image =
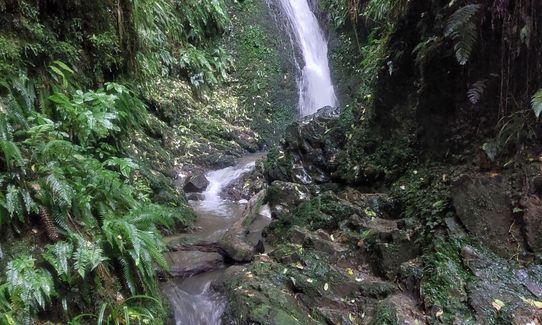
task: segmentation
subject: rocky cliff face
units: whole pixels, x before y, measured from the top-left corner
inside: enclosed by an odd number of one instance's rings
[[[341,120],[331,109],[323,109],[313,116],[290,126],[280,148],[271,151],[266,164],[266,172],[269,185],[267,198],[274,220],[266,231],[267,243],[274,249],[264,254],[257,254],[251,264],[229,268],[224,287],[231,301],[224,317],[227,324],[420,324],[428,323],[463,324],[525,324],[540,321],[542,314],[538,305],[542,294],[540,265],[529,252],[537,243],[529,244],[537,228],[532,226],[526,234],[519,224],[536,217],[532,209],[527,212],[524,221],[519,221],[513,208],[510,179],[489,175],[460,176],[467,170],[446,172],[442,169],[411,170],[397,182],[382,192],[367,191],[343,182],[336,165],[336,158],[344,148],[348,140],[340,126]],[[532,207],[535,194],[531,192],[524,204]],[[522,261],[510,260],[512,256]]]

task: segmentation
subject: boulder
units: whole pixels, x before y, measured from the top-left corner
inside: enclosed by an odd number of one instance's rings
[[[542,318],[542,309],[538,308],[533,302],[539,301],[542,279],[542,274],[536,265],[526,269],[518,269],[516,265],[503,258],[496,256],[491,252],[481,247],[475,247],[469,246],[470,255],[463,254],[463,263],[469,268],[473,275],[467,285],[469,297],[468,301],[478,320],[481,324],[495,324],[499,320],[507,320],[506,324],[537,324]],[[497,298],[499,302],[495,308]]]
[[[310,199],[310,190],[306,186],[295,183],[280,181],[274,181],[269,188],[267,198],[269,202],[273,215],[277,216],[278,214],[287,212],[304,201]]]
[[[342,199],[349,202],[363,210],[364,217],[376,217],[386,219],[396,219],[400,214],[397,202],[388,195],[381,193],[363,193],[351,188],[347,188],[339,193],[338,196]]]
[[[519,228],[514,219],[511,202],[508,194],[510,190],[509,182],[504,177],[498,176],[494,177],[488,176],[463,176],[453,185],[452,192],[453,204],[460,220],[467,230],[481,242],[493,250],[501,256],[510,258],[514,256],[518,253],[518,246],[522,249],[521,235]]]
[[[248,228],[256,216],[259,212],[267,192],[266,190],[262,190],[253,197],[247,204],[240,219],[235,222],[226,232],[218,243],[218,245],[228,257],[237,262],[247,262],[251,261],[258,250],[261,250],[261,242],[252,243],[247,237]]]
[[[209,181],[207,179],[204,174],[198,174],[190,177],[188,181],[184,186],[184,191],[188,193],[199,193],[204,192],[208,185],[209,185]]]
[[[224,259],[221,255],[215,252],[187,251],[178,251],[174,252],[168,252],[164,255],[170,266],[170,274],[175,277],[188,277],[197,274],[217,269],[223,266]]]
[[[200,201],[204,199],[205,198],[203,194],[199,193],[186,193],[186,196],[187,200],[192,201]]]

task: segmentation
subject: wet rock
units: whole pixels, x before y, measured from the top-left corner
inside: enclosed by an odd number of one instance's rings
[[[353,204],[363,210],[363,217],[376,217],[386,219],[396,219],[400,212],[396,201],[386,194],[380,193],[363,193],[351,188],[347,188],[339,193],[338,197]]]
[[[237,157],[233,155],[229,154],[219,153],[215,153],[217,154],[212,154],[205,157],[203,163],[213,169],[221,169],[235,165]]]
[[[418,298],[420,290],[420,285],[424,270],[423,269],[423,265],[421,259],[417,258],[403,263],[400,266],[398,279],[400,283],[402,288],[416,296]]]
[[[542,254],[542,202],[538,196],[533,195],[524,200],[524,213],[522,218],[524,223],[524,231],[525,237],[527,244],[535,253]]]
[[[262,190],[249,201],[240,219],[228,229],[218,243],[218,245],[225,253],[228,257],[237,262],[248,262],[252,260],[259,246],[261,246],[258,242],[252,243],[247,239],[248,228],[259,211],[267,192],[266,190]]]
[[[199,201],[204,200],[205,196],[203,194],[199,193],[186,193],[186,196],[187,200],[192,201]]]
[[[204,192],[208,185],[209,185],[209,181],[207,179],[204,174],[198,174],[191,177],[190,178],[184,186],[183,190],[187,193],[199,193]]]
[[[288,237],[291,243],[302,245],[303,247],[315,250],[316,251],[321,252],[334,256],[338,255],[347,251],[347,248],[337,243],[332,240],[329,234],[322,230],[318,230],[315,232],[311,232],[304,228],[298,226],[294,226],[290,229]]]
[[[371,267],[375,273],[389,279],[394,279],[399,271],[401,264],[414,258],[420,254],[420,247],[407,231],[403,230],[391,230],[387,224],[381,224],[373,227],[367,238],[363,241],[367,258]],[[374,230],[379,228],[379,232]]]
[[[274,181],[269,188],[267,201],[268,200],[273,214],[276,218],[280,214],[287,212],[304,201],[310,199],[310,191],[306,186],[294,183],[279,181]]]
[[[247,267],[236,266],[227,269],[225,275],[225,288],[229,303],[222,318],[225,324],[255,324],[268,325],[299,324],[304,325],[323,324],[317,320],[312,319],[305,309],[298,302],[294,293],[289,291],[287,285],[289,278],[282,273],[282,266],[262,256]]]
[[[270,181],[278,180],[308,184],[314,182],[318,183],[329,182],[331,173],[336,169],[335,161],[339,149],[344,142],[345,138],[344,131],[339,128],[337,111],[327,108],[320,110],[315,114],[293,123],[287,127],[282,142],[282,147],[275,153],[270,153],[270,159],[266,166],[266,171]]]
[[[370,324],[372,325],[387,324],[425,324],[426,322],[424,313],[421,311],[413,297],[403,293],[399,293],[388,298],[379,303],[376,313]]]
[[[502,320],[508,324],[526,324],[542,320],[542,310],[535,306],[531,301],[537,301],[538,297],[530,290],[537,291],[537,286],[531,286],[535,283],[542,283],[542,277],[540,273],[519,269],[509,262],[495,255],[490,251],[472,247],[473,253],[469,259],[463,260],[475,277],[468,283],[469,303],[475,313],[477,321],[483,324],[489,324],[494,323],[498,320]],[[500,301],[496,308],[496,300]]]
[[[453,185],[452,192],[453,204],[460,220],[467,230],[483,243],[503,257],[512,257],[518,253],[518,246],[522,249],[520,240],[521,236],[519,229],[514,220],[510,198],[506,193],[510,191],[509,186],[505,178],[499,176],[495,177],[483,176],[478,177],[464,176],[457,183]]]
[[[164,255],[170,266],[170,274],[175,277],[188,277],[197,274],[217,269],[223,266],[224,259],[220,254],[212,252],[188,251],[178,251],[174,252],[168,252]]]
[[[246,200],[247,201],[251,199],[255,194],[264,189],[268,186],[264,173],[263,161],[256,160],[255,167],[253,170],[244,174],[225,188],[222,194],[223,198],[234,201]],[[261,158],[265,157],[262,153]]]

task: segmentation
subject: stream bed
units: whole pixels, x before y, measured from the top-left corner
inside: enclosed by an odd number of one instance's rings
[[[222,193],[228,186],[250,172],[254,170],[256,161],[264,156],[260,153],[241,158],[237,165],[206,173],[209,184],[203,193],[203,200],[190,202],[198,216],[193,232],[168,239],[177,240],[183,236],[190,236],[191,240],[211,245],[218,242],[230,227],[241,218],[247,205],[247,201],[234,201],[223,198]],[[162,290],[171,304],[172,314],[171,324],[182,325],[216,325],[221,324],[221,318],[227,303],[226,298],[219,290],[215,290],[215,284],[220,283],[227,265],[222,265],[215,269],[184,278],[175,278],[162,284]],[[263,228],[271,222],[270,213],[267,207],[263,207],[260,214],[251,224],[249,228],[249,237],[255,240],[260,240]],[[183,261],[190,263],[197,260],[202,253],[196,249],[192,251],[183,251]]]

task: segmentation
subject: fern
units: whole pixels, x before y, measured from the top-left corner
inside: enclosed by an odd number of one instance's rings
[[[44,309],[46,304],[51,298],[54,293],[54,284],[51,276],[46,270],[37,268],[35,264],[35,259],[30,256],[21,256],[8,263],[6,275],[8,290],[11,296],[19,296],[21,300],[27,305]]]
[[[445,37],[451,37],[455,42],[454,46],[456,57],[460,65],[464,65],[469,61],[471,54],[477,40],[477,30],[475,20],[477,14],[481,6],[477,4],[471,4],[460,8],[452,14],[448,20],[445,32]]]
[[[77,272],[81,277],[81,278],[85,278],[88,273],[93,271],[98,265],[107,259],[103,254],[102,249],[93,243],[92,243],[81,238],[79,241],[79,245],[73,255],[74,263],[74,267]]]
[[[55,202],[62,206],[67,207],[71,205],[73,190],[66,180],[64,176],[56,171],[47,176],[46,181],[50,188],[54,196],[53,198]]]
[[[532,108],[538,120],[539,117],[542,112],[542,89],[539,89],[533,96],[531,102]]]
[[[484,79],[485,80],[480,80],[474,83],[468,91],[467,96],[470,102],[474,105],[476,105],[480,100],[486,88],[488,80]]]
[[[47,246],[45,251],[42,256],[43,256],[44,260],[48,262],[54,268],[57,273],[57,275],[67,282],[70,282],[70,269],[71,263],[70,258],[73,253],[73,244],[66,242],[59,242],[55,244]]]

